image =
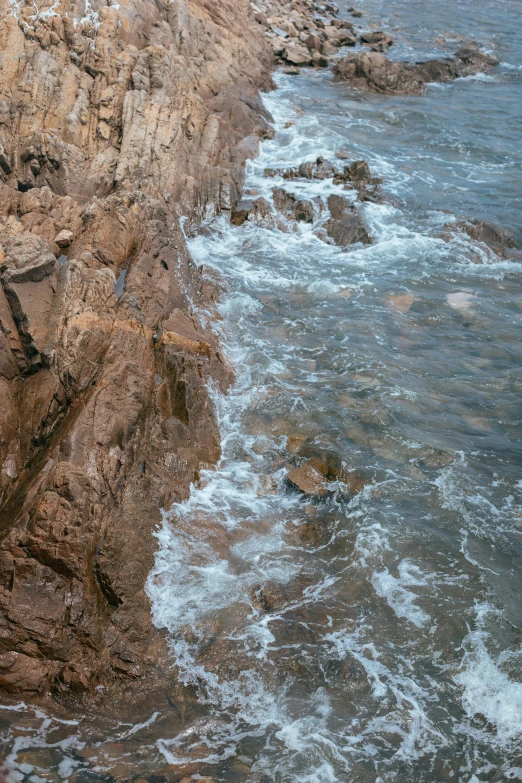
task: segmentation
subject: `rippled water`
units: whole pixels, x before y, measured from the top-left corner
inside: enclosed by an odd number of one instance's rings
[[[74,781],[146,778],[157,767],[169,763],[170,775],[196,761],[193,771],[220,781],[263,783],[418,783],[522,780],[522,477],[520,468],[522,264],[498,259],[461,234],[448,242],[440,238],[442,227],[458,216],[484,217],[520,233],[522,53],[520,2],[443,1],[367,0],[368,23],[384,19],[395,40],[394,57],[424,57],[455,49],[462,34],[491,47],[503,63],[492,75],[429,88],[422,97],[361,96],[323,71],[276,77],[279,89],[265,98],[278,132],[249,169],[247,189],[268,199],[277,184],[305,198],[322,199],[342,189],[328,182],[265,179],[264,167],[295,165],[345,148],[353,159],[368,158],[373,173],[383,177],[387,203],[363,205],[374,244],[343,251],[323,241],[316,232],[326,215],[286,231],[249,224],[234,228],[222,217],[189,243],[195,260],[218,268],[230,289],[221,306],[221,333],[238,380],[227,399],[214,395],[223,434],[223,458],[217,470],[206,472],[188,501],[166,513],[155,568],[148,585],[156,624],[169,632],[177,675],[199,698],[199,709],[182,722],[154,712],[145,726],[121,727],[111,746],[78,730],[19,709],[16,721],[42,725],[38,741],[20,731],[14,747],[4,714],[12,774],[37,783],[36,775]],[[338,461],[359,480],[358,495],[333,482],[328,499],[311,502],[287,485],[287,471],[315,452]],[[117,774],[106,755],[130,757]],[[92,758],[95,777],[84,771]],[[50,729],[57,744],[50,756]]]

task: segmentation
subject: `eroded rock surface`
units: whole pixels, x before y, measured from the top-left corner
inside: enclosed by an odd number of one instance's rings
[[[458,50],[453,57],[414,63],[393,61],[378,51],[366,51],[349,54],[334,66],[334,78],[338,81],[349,81],[360,89],[381,93],[410,94],[421,94],[428,82],[445,82],[483,72],[488,72],[500,62],[494,57],[484,53],[474,46],[465,46]]]
[[[142,689],[160,668],[165,654],[162,636],[154,630],[144,586],[153,562],[153,529],[161,520],[160,509],[186,497],[202,466],[214,463],[220,455],[220,439],[206,385],[209,377],[225,388],[231,377],[212,332],[203,328],[193,313],[194,305],[211,309],[220,287],[190,260],[179,219],[182,214],[192,221],[233,208],[241,193],[245,160],[256,153],[258,142],[270,130],[257,91],[269,88],[272,54],[246,0],[151,2],[147,0],[123,0],[110,6],[99,0],[87,5],[71,0],[10,3],[0,0],[0,547],[0,689],[14,696],[96,697],[102,684],[107,692],[138,680]]]

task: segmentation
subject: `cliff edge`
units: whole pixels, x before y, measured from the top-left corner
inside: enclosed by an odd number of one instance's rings
[[[253,21],[248,0],[121,0],[104,5],[103,0],[0,0],[0,689],[9,694],[64,699],[96,694],[97,687],[131,683],[162,667],[164,640],[153,627],[144,585],[153,563],[154,531],[163,509],[186,497],[202,466],[215,463],[220,454],[220,439],[207,389],[209,379],[225,388],[232,377],[212,332],[196,319],[197,307],[211,308],[220,288],[208,270],[195,267],[187,251],[180,217],[194,221],[232,208],[240,195],[245,163],[269,129],[257,91],[270,87],[271,59],[261,28]]]

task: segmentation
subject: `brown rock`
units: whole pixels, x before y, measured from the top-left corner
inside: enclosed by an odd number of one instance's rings
[[[274,204],[277,210],[286,217],[296,219],[294,220],[305,222],[313,222],[314,211],[312,202],[307,200],[300,200],[295,196],[282,188],[276,188],[273,190]]]
[[[480,51],[476,46],[462,47],[452,58],[416,63],[406,63],[393,61],[376,51],[351,54],[341,60],[334,68],[334,78],[338,81],[349,81],[359,88],[382,93],[417,94],[422,93],[427,82],[443,82],[470,75],[483,71],[488,71],[498,63],[497,59]]]
[[[393,42],[390,36],[382,31],[371,31],[360,34],[360,41],[365,44],[376,45],[374,44],[379,44],[385,47],[392,46]]]
[[[310,460],[300,467],[296,468],[289,472],[287,478],[290,483],[308,497],[324,497],[328,492],[328,480],[325,475],[323,464],[316,458]]]
[[[308,66],[312,65],[312,59],[309,51],[303,47],[295,46],[286,46],[281,56],[287,62],[295,66]]]
[[[348,200],[336,194],[332,194],[328,199],[328,206],[330,210],[331,216],[330,220],[325,224],[326,231],[336,244],[344,248],[354,243],[371,244],[372,241],[364,222],[354,206],[352,206]]]
[[[251,211],[253,207],[253,202],[247,199],[245,199],[238,202],[234,208],[231,213],[231,222],[235,225],[239,226],[243,224],[248,218]]]
[[[136,697],[163,677],[170,681],[163,636],[153,628],[144,586],[154,561],[154,528],[161,520],[160,509],[186,498],[202,464],[211,466],[220,456],[219,432],[207,390],[209,379],[225,389],[232,377],[212,331],[191,315],[200,307],[207,309],[219,294],[219,284],[191,261],[179,223],[180,214],[196,225],[203,218],[231,209],[239,201],[247,160],[272,132],[258,90],[270,88],[272,56],[261,25],[253,24],[247,2],[186,0],[161,7],[151,1],[122,0],[100,10],[97,29],[81,20],[84,10],[62,4],[59,15],[30,26],[24,21],[35,9],[23,4],[0,16],[1,145],[0,150],[0,609],[0,688],[19,698],[100,699],[99,683],[113,699],[126,684]],[[69,260],[59,265],[54,256],[70,244]],[[125,285],[117,301],[114,284],[124,276]]]
[[[519,246],[513,234],[505,229],[478,219],[472,220],[461,220],[445,226],[446,231],[460,231],[466,234],[475,241],[482,243],[491,249],[495,254],[501,258],[508,258],[513,254],[509,252],[518,249]]]
[[[64,228],[55,238],[54,241],[60,248],[65,248],[70,246],[73,240],[74,236],[73,232]]]

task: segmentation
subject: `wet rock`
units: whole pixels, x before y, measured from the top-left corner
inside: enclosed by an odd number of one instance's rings
[[[319,445],[311,439],[307,439],[299,448],[298,453],[301,457],[313,460],[316,468],[330,481],[334,481],[338,480],[342,469],[342,460],[337,452]]]
[[[426,82],[443,82],[476,74],[480,72],[488,72],[499,64],[499,60],[493,56],[482,52],[479,48],[473,45],[468,45],[460,48],[452,58],[433,60],[416,64],[416,68]]]
[[[276,583],[268,583],[262,586],[256,586],[251,589],[251,599],[254,607],[264,612],[270,612],[282,608],[286,601],[284,593],[281,586]]]
[[[392,61],[380,53],[371,51],[351,54],[342,59],[334,68],[334,81],[348,81],[358,88],[382,93],[419,94],[424,90],[425,82],[423,77],[416,69],[414,65]]]
[[[328,480],[324,473],[324,465],[317,459],[311,459],[299,468],[296,468],[289,472],[287,478],[291,485],[307,496],[320,498],[326,496],[328,492]]]
[[[281,188],[275,188],[273,191],[274,203],[275,207],[281,214],[288,218],[292,218],[300,222],[313,222],[314,210],[312,202],[308,200],[299,200],[296,196]]]
[[[298,67],[294,66],[290,66],[283,69],[283,72],[288,75],[293,75],[295,76],[300,74],[300,70]]]
[[[231,221],[234,225],[239,226],[243,224],[248,218],[253,207],[253,201],[245,199],[240,201],[239,201],[231,212]]]
[[[160,11],[153,3],[115,3],[100,10],[97,29],[85,19],[75,26],[66,8],[29,28],[23,20],[40,9],[21,6],[1,18],[0,83],[9,85],[0,102],[0,322],[0,686],[16,695],[66,700],[100,700],[99,685],[138,697],[161,677],[165,641],[152,625],[145,583],[154,561],[154,527],[160,520],[160,509],[186,498],[203,465],[212,465],[220,457],[219,432],[206,388],[211,379],[224,389],[232,378],[211,328],[201,325],[192,313],[215,302],[217,286],[204,281],[188,253],[176,216],[187,215],[189,224],[230,209],[239,201],[247,158],[254,156],[259,140],[272,134],[258,91],[270,88],[273,59],[262,24],[255,24],[244,0],[210,3],[188,0]],[[126,272],[124,291],[118,302],[113,292]],[[56,263],[59,247],[70,247],[68,258]],[[285,48],[294,39],[278,37]]]
[[[359,88],[381,93],[418,94],[422,93],[427,82],[443,82],[491,70],[499,61],[495,58],[482,52],[476,46],[466,46],[457,51],[453,57],[416,63],[407,63],[392,61],[382,54],[374,51],[351,54],[341,60],[334,68],[334,78],[338,81],[349,81]]]
[[[328,207],[332,216],[325,225],[326,231],[336,244],[344,248],[356,243],[371,244],[372,240],[362,218],[355,207],[345,198],[336,194],[331,194],[328,199]]]
[[[403,294],[390,294],[385,297],[384,302],[387,307],[391,310],[405,314],[410,310],[415,300],[413,294],[409,293],[405,293]]]
[[[460,231],[466,234],[475,241],[482,243],[491,249],[499,258],[507,258],[513,255],[509,252],[519,249],[519,245],[514,235],[509,231],[499,226],[476,219],[463,220],[448,224],[444,228],[446,232]],[[441,234],[442,238],[447,238],[448,234]]]
[[[372,180],[370,169],[366,160],[352,162],[349,166],[345,167],[344,172],[344,180],[352,182],[359,188],[367,186]]]
[[[361,43],[365,44],[374,45],[380,45],[384,47],[390,47],[393,43],[393,42],[390,36],[382,31],[370,31],[361,34],[359,38],[360,38]]]
[[[269,219],[272,215],[272,211],[269,203],[264,197],[259,197],[253,201],[252,206],[249,215],[249,220],[259,222]]]

